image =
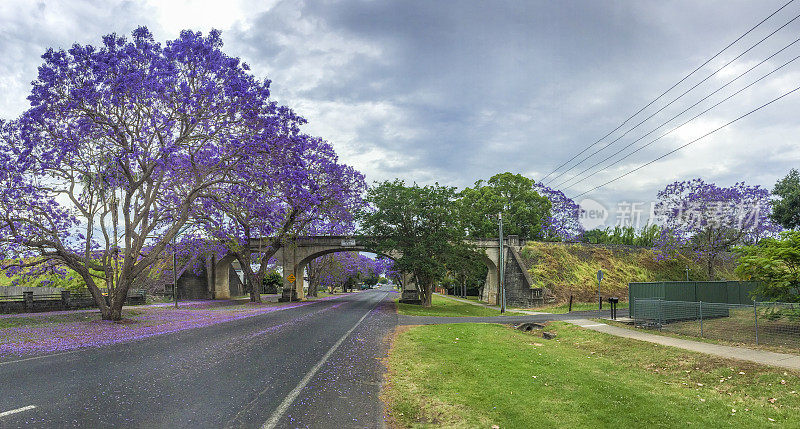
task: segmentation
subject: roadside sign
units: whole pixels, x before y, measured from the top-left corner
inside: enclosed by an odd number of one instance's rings
[[[597,279],[600,283],[603,278],[603,272],[602,270],[598,270],[597,275]]]
[[[296,278],[294,274],[289,274],[286,278],[289,282],[293,282],[297,279]]]

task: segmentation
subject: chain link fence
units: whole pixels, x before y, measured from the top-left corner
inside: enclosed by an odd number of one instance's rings
[[[747,344],[765,345],[800,349],[800,303],[764,302],[755,302],[751,305],[705,302],[677,301],[637,298],[635,301],[636,311],[633,317],[635,326],[647,329],[652,329],[684,335]]]

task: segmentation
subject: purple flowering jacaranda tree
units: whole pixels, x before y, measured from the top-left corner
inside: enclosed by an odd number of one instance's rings
[[[104,319],[118,320],[130,285],[156,261],[187,220],[197,200],[209,194],[217,184],[228,182],[233,171],[259,151],[260,139],[252,137],[278,133],[290,114],[270,100],[269,81],[256,79],[239,59],[224,55],[219,31],[211,31],[208,35],[187,31],[165,45],[155,42],[150,32],[142,27],[134,30],[130,39],[113,34],[103,37],[100,47],[74,44],[69,50],[47,50],[29,98],[31,107],[15,120],[3,125],[0,148],[3,165],[0,188],[0,247],[9,269],[24,270],[38,264],[55,263],[68,267],[80,275],[97,302]],[[101,286],[107,289],[108,301],[102,296]]]
[[[542,221],[543,238],[547,241],[576,241],[583,235],[584,229],[580,221],[580,218],[582,210],[579,205],[565,195],[562,191],[550,188],[540,183],[534,183],[533,188],[540,195],[548,199],[551,203],[550,212]]]
[[[340,252],[323,255],[310,262],[308,266],[309,286],[309,296],[317,296],[318,289],[327,288],[332,292],[334,288],[340,287],[344,293],[349,286],[361,279],[382,274],[386,268],[384,258],[373,259],[355,252]]]
[[[238,260],[250,285],[260,285],[268,271],[268,264],[279,249],[298,235],[306,235],[353,232],[353,215],[363,206],[362,197],[366,187],[363,175],[347,165],[340,163],[331,145],[321,139],[300,134],[264,139],[262,150],[248,162],[241,164],[235,173],[236,181],[217,186],[218,192],[204,200],[196,217],[205,225],[208,236],[220,243]],[[259,287],[251,287],[251,301],[261,302]]]
[[[655,214],[664,224],[661,234],[656,243],[659,258],[669,258],[679,253],[688,254],[706,263],[708,279],[714,280],[715,263],[731,250],[733,246],[756,243],[762,238],[776,235],[781,228],[770,220],[771,207],[770,192],[758,186],[749,186],[742,182],[737,183],[730,187],[721,187],[698,178],[692,180],[677,182],[671,184],[658,194],[658,201],[655,207]]]

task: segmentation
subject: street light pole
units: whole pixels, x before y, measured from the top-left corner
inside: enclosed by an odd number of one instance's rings
[[[506,306],[506,295],[504,279],[504,250],[503,233],[503,229],[502,212],[498,212],[499,226],[499,257],[500,273],[499,278],[501,298],[500,308],[501,314],[505,312]]]
[[[177,289],[178,288],[177,281],[177,273],[176,250],[176,236],[173,236],[172,240],[173,242],[173,297],[175,308],[178,308],[178,304]]]

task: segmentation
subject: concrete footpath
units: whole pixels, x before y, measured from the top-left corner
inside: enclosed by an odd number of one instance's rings
[[[618,327],[586,319],[572,319],[564,321],[584,328],[608,334],[682,349],[726,358],[746,361],[795,370],[800,370],[800,356],[782,353],[721,345],[703,342],[681,339],[643,332],[636,330]]]

